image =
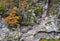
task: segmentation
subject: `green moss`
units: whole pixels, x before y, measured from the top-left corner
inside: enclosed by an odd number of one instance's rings
[[[11,25],[7,25],[9,26],[9,29],[17,28],[17,25],[15,24]]]
[[[40,5],[36,5],[34,9],[34,14],[35,12],[36,16],[42,14],[43,10],[41,6]]]
[[[14,3],[13,1],[14,6],[19,7],[19,3],[14,1]]]
[[[0,2],[0,11],[4,11],[5,9],[5,4],[2,2]]]
[[[60,39],[55,40],[58,41],[60,41]]]
[[[27,25],[28,24],[35,23],[35,18],[32,14],[28,14],[28,18],[26,19],[25,20],[23,17],[22,24],[26,24]]]
[[[44,25],[52,25],[51,22],[48,22]]]
[[[38,41],[60,41],[59,39],[55,39],[51,38],[47,39],[46,38],[42,38]]]
[[[38,41],[47,41],[47,39],[46,38],[42,38]]]
[[[32,2],[32,0],[26,0],[27,4],[28,3]]]
[[[57,41],[55,39],[51,38],[49,39],[46,40],[48,41]]]
[[[60,15],[58,17],[60,20]]]

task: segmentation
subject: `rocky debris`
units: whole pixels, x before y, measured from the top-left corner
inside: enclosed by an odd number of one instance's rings
[[[19,32],[17,31],[12,31],[11,33],[10,31],[7,37],[9,40],[16,39],[20,38],[19,37]]]
[[[22,26],[17,29],[19,30],[11,31],[12,30],[8,29],[8,26],[7,26],[5,21],[1,19],[0,20],[0,40],[4,41],[2,40],[7,41],[9,40],[14,41],[39,41],[40,38],[60,38],[60,34],[56,35],[55,33],[37,33],[41,31],[44,32],[58,31],[58,29],[59,29],[57,25],[58,25],[58,22],[56,22],[60,20],[59,19],[57,20],[54,19],[58,16],[54,15],[56,16],[52,15],[51,15],[47,17],[46,16],[47,11],[48,7],[48,3],[43,2],[41,3],[36,3],[42,6],[43,8],[43,13],[41,19],[40,16],[42,15],[38,16],[40,18],[37,18],[37,22],[40,23],[38,25],[28,26],[30,25],[26,26]],[[60,10],[60,4],[58,7],[58,15],[60,12],[59,13]],[[34,0],[34,4],[35,3],[39,0]],[[33,3],[28,4],[31,5]],[[32,10],[31,10],[32,12],[34,11]],[[17,39],[21,38],[20,39],[20,40]],[[23,13],[25,13],[24,11]],[[30,11],[30,10],[29,9],[29,11]],[[34,16],[35,16],[35,15],[34,14]],[[32,21],[32,23],[33,23],[33,22]]]
[[[60,32],[59,34],[55,33],[58,35],[55,35],[55,38],[58,39],[60,38]]]
[[[21,35],[23,36],[20,38],[26,41],[27,41],[27,39],[25,40],[26,37],[33,36],[34,38],[34,35],[38,34],[39,31],[51,32],[52,31],[58,31],[57,23],[56,25],[54,20],[56,16],[52,17],[52,16],[48,17],[45,17],[45,19],[41,21],[42,22],[38,25],[33,26],[32,25],[31,30],[27,30],[27,32]],[[46,23],[50,22],[51,22],[51,24],[45,25]],[[52,36],[49,35],[50,37],[54,37],[51,33]],[[43,36],[44,34],[42,34],[39,36],[41,37],[41,35]],[[48,37],[45,38],[49,37],[47,35],[48,35],[49,34],[45,35],[46,36]],[[50,25],[52,26],[49,26]],[[27,28],[28,28],[28,27],[27,26]],[[52,30],[52,28],[53,28],[53,29]],[[24,30],[23,29],[23,31],[24,31]],[[38,38],[38,37],[37,36],[37,38]],[[29,39],[28,38],[28,40],[29,40]]]
[[[7,40],[5,41],[9,40],[18,39],[20,36],[20,30],[19,32],[20,28],[17,29],[19,30],[14,31],[10,31],[10,28],[9,30],[8,26],[4,20],[0,18],[0,39],[1,41],[5,40],[3,41]]]
[[[29,36],[25,38],[24,41],[34,41],[34,37],[33,36]]]
[[[21,31],[22,33],[26,33],[33,28],[31,27],[33,26],[21,26]]]
[[[24,40],[24,41],[39,41],[40,38],[59,38],[58,36],[59,36],[59,35],[56,36],[54,33],[47,34],[47,33],[38,33],[39,31],[51,32],[51,31],[56,31],[57,33],[58,29],[60,29],[58,28],[58,25],[57,25],[58,23],[57,23],[56,17],[58,17],[56,15],[51,15],[49,17],[46,17],[47,9],[48,8],[48,3],[42,5],[43,6],[43,14],[42,14],[42,18],[39,18],[39,19],[37,18],[39,25],[35,25],[29,28],[29,27],[26,26],[25,28],[23,27],[21,28],[21,32],[24,32],[24,33],[22,33],[20,41]],[[39,4],[41,4],[40,2]],[[29,29],[31,29],[29,30]],[[33,38],[31,39],[31,38]],[[32,37],[31,37],[32,36]]]
[[[39,33],[34,36],[35,41],[39,41],[41,37],[42,38],[46,38],[49,39],[50,38],[54,38],[54,33]]]

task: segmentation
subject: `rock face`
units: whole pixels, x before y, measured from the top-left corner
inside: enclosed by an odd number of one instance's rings
[[[5,34],[10,31],[9,30],[7,27],[8,27],[5,21],[0,18],[0,40],[3,40],[4,39],[6,35]]]
[[[42,5],[41,6],[43,7],[43,12],[42,17],[38,19],[37,17],[37,20],[39,24],[36,24],[32,26],[31,25],[25,26],[20,26],[14,31],[10,31],[12,30],[8,29],[8,26],[5,21],[0,18],[0,40],[5,41],[39,41],[40,38],[53,38],[57,39],[60,38],[60,33],[58,33],[59,31],[58,22],[59,24],[58,20],[60,20],[55,18],[58,16],[54,15],[51,15],[47,17],[46,16],[47,11],[48,7],[48,3],[46,3],[42,2],[44,3],[38,3]],[[59,12],[58,10],[58,14],[60,14],[60,4],[58,7]],[[34,4],[35,3],[39,0],[34,0]]]
[[[59,32],[59,28],[57,24],[58,24],[58,20],[57,22],[58,19],[56,19],[56,15],[47,17],[45,17],[47,10],[46,11],[47,7],[44,8],[44,14],[43,12],[42,18],[39,19],[41,19],[39,23],[39,25],[30,26],[30,28],[27,26],[26,25],[24,29],[24,27],[22,28],[21,29],[22,34],[21,37],[20,41],[24,40],[25,41],[39,41],[40,38],[58,38],[56,39],[60,38],[59,34],[60,36],[60,34],[56,32]],[[48,5],[47,3],[46,7]],[[53,31],[53,32],[52,33],[52,31]],[[55,31],[55,32],[54,33],[54,31]],[[24,33],[23,34],[23,32],[24,32]],[[42,33],[41,34],[41,32],[42,32]],[[48,33],[45,33],[46,32]],[[51,33],[50,34],[50,32],[51,32]]]
[[[60,3],[59,1],[58,8],[58,14],[60,14]]]
[[[2,41],[6,41],[10,40],[14,41],[14,39],[18,39],[19,39],[20,35],[20,30],[19,32],[20,28],[17,29],[19,30],[14,31],[10,31],[8,27],[8,26],[4,20],[0,18],[0,40]],[[19,40],[15,40],[17,41]]]
[[[34,37],[33,36],[29,36],[25,38],[24,41],[34,41]]]
[[[47,33],[37,33],[42,31],[42,32],[51,32],[51,31],[55,31],[58,32],[58,30],[59,29],[55,21],[55,18],[56,16],[52,17],[51,15],[50,17],[45,17],[44,19],[41,20],[41,23],[39,25],[35,25],[29,28],[27,25],[25,28],[23,28],[21,30],[23,30],[22,32],[25,32],[25,33],[22,33],[22,35],[21,35],[22,37],[21,38],[22,40],[24,40],[24,41],[39,41],[40,38],[55,38],[59,36],[54,35],[55,34],[54,32],[53,33],[48,33],[48,34]],[[30,40],[30,38],[33,38]],[[23,29],[25,29],[24,31]],[[27,30],[25,31],[25,30]],[[47,23],[48,23],[48,24]],[[27,28],[27,29],[26,29]],[[30,30],[29,30],[30,29]]]
[[[26,41],[39,41],[40,38],[60,38],[59,34],[60,36],[60,34],[55,32],[59,32],[59,29],[57,23],[58,25],[57,21],[58,22],[56,19],[57,16],[56,15],[52,16],[52,15],[48,17],[46,17],[47,10],[48,6],[48,3],[42,5],[43,7],[43,11],[42,18],[39,19],[41,20],[37,19],[37,20],[41,21],[39,23],[39,25],[29,26],[31,27],[25,26],[26,27],[21,27],[21,34],[22,32],[20,41],[23,41],[21,40]],[[44,5],[45,6],[43,6],[43,5]],[[53,31],[53,32],[52,33],[52,31]],[[42,33],[41,34],[41,32],[42,32]],[[46,32],[48,33],[45,33]],[[51,33],[50,34],[50,32],[51,32]]]

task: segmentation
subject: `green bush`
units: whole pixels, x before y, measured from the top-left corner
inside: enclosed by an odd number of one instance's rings
[[[42,14],[43,10],[41,6],[40,5],[36,5],[34,9],[34,12],[36,15],[37,16],[41,14]]]

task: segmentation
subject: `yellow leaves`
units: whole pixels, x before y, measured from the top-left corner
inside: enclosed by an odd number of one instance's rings
[[[3,19],[9,24],[17,24],[19,19],[19,16],[14,16],[16,17],[12,16],[13,17],[9,16]]]
[[[13,10],[16,11],[17,9],[17,7],[14,7]]]
[[[12,16],[16,16],[14,15],[16,14],[10,13],[11,18]]]
[[[15,7],[13,8],[11,13],[15,13],[13,14],[17,13],[17,7]]]
[[[15,16],[16,19],[19,19],[19,16]]]
[[[12,11],[13,14],[17,13],[17,11]]]
[[[21,6],[21,9],[25,9],[27,3],[26,0],[24,0],[20,2]]]
[[[10,13],[8,17],[5,18],[3,18],[8,24],[17,24],[19,19],[19,16],[16,16],[16,13],[13,13],[13,11],[16,12],[17,9],[17,7],[14,7],[12,12]],[[15,11],[14,10],[15,10]]]

